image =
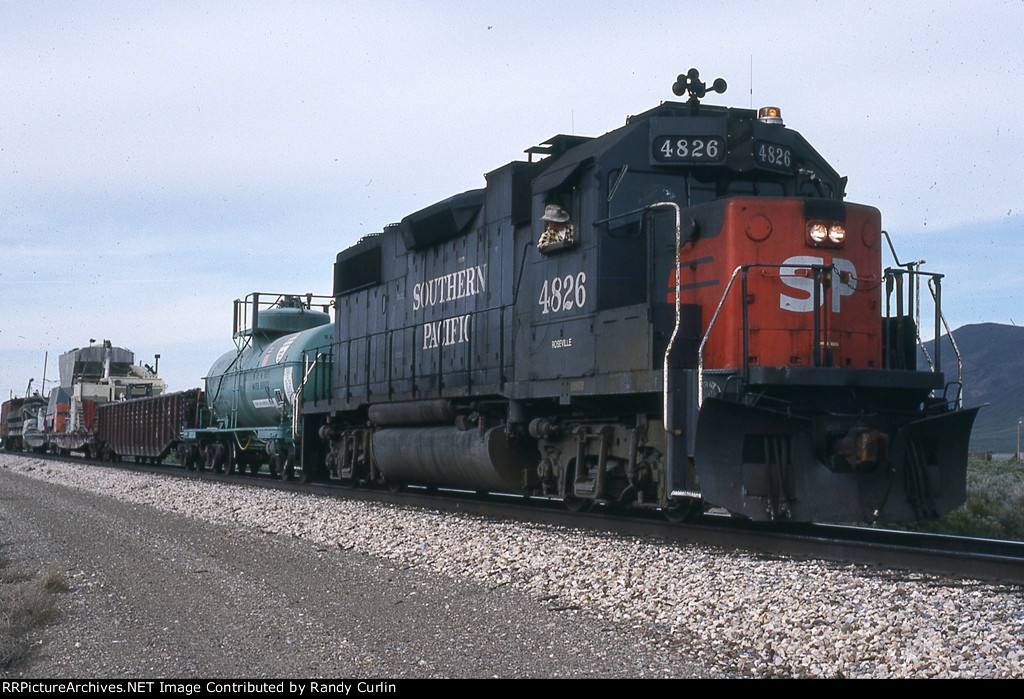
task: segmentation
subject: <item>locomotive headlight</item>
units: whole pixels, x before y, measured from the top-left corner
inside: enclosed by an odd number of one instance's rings
[[[828,236],[828,227],[822,223],[810,223],[808,227],[808,236],[813,243],[821,243],[825,241]]]
[[[806,225],[806,230],[807,242],[811,245],[815,246],[834,247],[839,247],[844,244],[846,235],[845,226],[841,223],[821,221],[808,221]]]

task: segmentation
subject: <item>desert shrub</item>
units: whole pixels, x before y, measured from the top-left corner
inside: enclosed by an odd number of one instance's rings
[[[923,523],[913,528],[918,530],[966,536],[1014,540],[1024,540],[1024,463],[1017,461],[986,461],[973,459],[968,463],[967,484],[967,499],[964,505],[937,522]]]
[[[56,616],[57,608],[55,593],[68,590],[64,573],[54,564],[34,573],[27,573],[0,560],[0,675],[5,674],[24,656],[28,648],[27,634],[34,628],[50,621]]]

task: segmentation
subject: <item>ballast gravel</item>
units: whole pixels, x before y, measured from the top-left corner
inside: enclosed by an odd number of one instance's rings
[[[762,677],[1024,677],[1024,589],[915,574],[895,575],[856,566],[760,557],[541,525],[496,522],[469,516],[175,478],[128,473],[84,465],[0,457],[0,466],[12,472],[221,525],[302,541],[388,563],[398,570],[431,575],[433,580],[522,594],[546,614],[570,615],[573,624],[636,639],[637,665],[617,672],[637,676],[716,675]],[[515,669],[476,667],[465,674],[472,676],[515,675]],[[410,676],[445,676],[445,671],[414,673]]]

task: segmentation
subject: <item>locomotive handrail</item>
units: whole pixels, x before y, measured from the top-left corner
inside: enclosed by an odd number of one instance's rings
[[[940,319],[945,330],[957,359],[957,382],[959,386],[955,403],[957,408],[962,408],[963,386],[963,381],[962,356],[956,341],[944,316],[941,311],[941,275],[938,275],[938,279],[934,276],[928,280],[928,286],[931,293],[937,310],[936,315]],[[936,348],[940,343],[936,338]],[[938,350],[936,350],[936,355],[938,358]]]
[[[725,289],[713,314],[706,331],[698,348],[698,396],[697,403],[699,409],[703,404],[703,352],[711,331],[715,324],[726,299],[731,289],[736,277],[745,265],[740,265],[735,268],[732,273]]]
[[[912,289],[908,289],[908,296],[913,296],[915,300],[915,311],[912,317],[915,323],[915,333],[918,345],[933,370],[941,369],[940,360],[941,351],[939,329],[940,322],[945,329],[957,358],[958,382],[961,386],[956,402],[958,407],[962,407],[962,358],[958,346],[941,309],[941,284],[942,274],[922,271],[920,267],[926,260],[904,263],[900,261],[888,232],[882,231],[896,265],[901,268],[899,274],[908,274],[912,284],[917,276],[929,276],[928,284],[935,306],[934,338],[936,358],[934,364],[920,337],[920,284],[914,284]],[[897,272],[890,268],[885,269],[886,277],[895,277]],[[899,308],[902,303],[902,294],[898,300]]]
[[[297,439],[299,434],[298,429],[299,402],[304,389],[314,368],[316,367],[322,357],[328,356],[316,349],[316,354],[311,362],[304,353],[304,360],[306,364],[302,381],[292,397],[292,438]]]
[[[920,266],[924,260],[900,264],[893,250],[893,256],[900,269],[886,268],[884,272],[887,279],[895,279],[897,288],[897,316],[903,316],[903,291],[902,276],[907,275],[909,282],[907,292],[909,305],[910,296],[914,299],[914,307],[911,311],[911,317],[915,326],[915,339],[918,347],[924,355],[930,369],[935,372],[941,371],[941,333],[939,329],[944,328],[957,359],[957,381],[961,386],[955,401],[957,407],[962,409],[962,383],[963,378],[962,355],[941,308],[941,281],[945,275],[940,273],[921,270]],[[920,303],[919,292],[920,288],[919,277],[928,277],[927,285],[934,302],[933,338],[934,346],[934,360],[925,347],[920,334]],[[889,294],[887,292],[887,301],[886,313],[891,314]]]
[[[744,275],[744,285],[746,282],[746,272],[753,268],[796,269],[807,269],[813,272],[820,272],[825,270],[838,271],[831,265],[798,264],[786,263],[749,263],[735,267],[733,271],[698,348],[698,395],[697,399],[698,407],[703,406],[703,353],[711,332],[738,274],[742,271]],[[821,331],[819,327],[818,310],[822,300],[819,296],[819,288],[821,284],[816,279],[814,299],[815,326],[814,331],[816,353],[819,347],[818,337]],[[746,305],[744,303],[743,324],[744,361],[744,382],[746,382],[748,370],[746,351],[748,330],[747,323]]]
[[[666,347],[663,359],[663,421],[665,430],[671,434],[678,434],[678,430],[674,425],[674,416],[670,411],[671,402],[669,381],[670,373],[670,356],[679,332],[681,321],[681,263],[680,259],[681,245],[681,208],[675,202],[658,202],[648,207],[652,209],[659,207],[671,207],[675,213],[675,253],[674,326]]]

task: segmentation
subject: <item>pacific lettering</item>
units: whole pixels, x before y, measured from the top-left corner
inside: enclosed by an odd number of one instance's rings
[[[422,349],[426,350],[443,346],[468,342],[471,315],[467,314],[435,321],[423,323],[423,336]]]

